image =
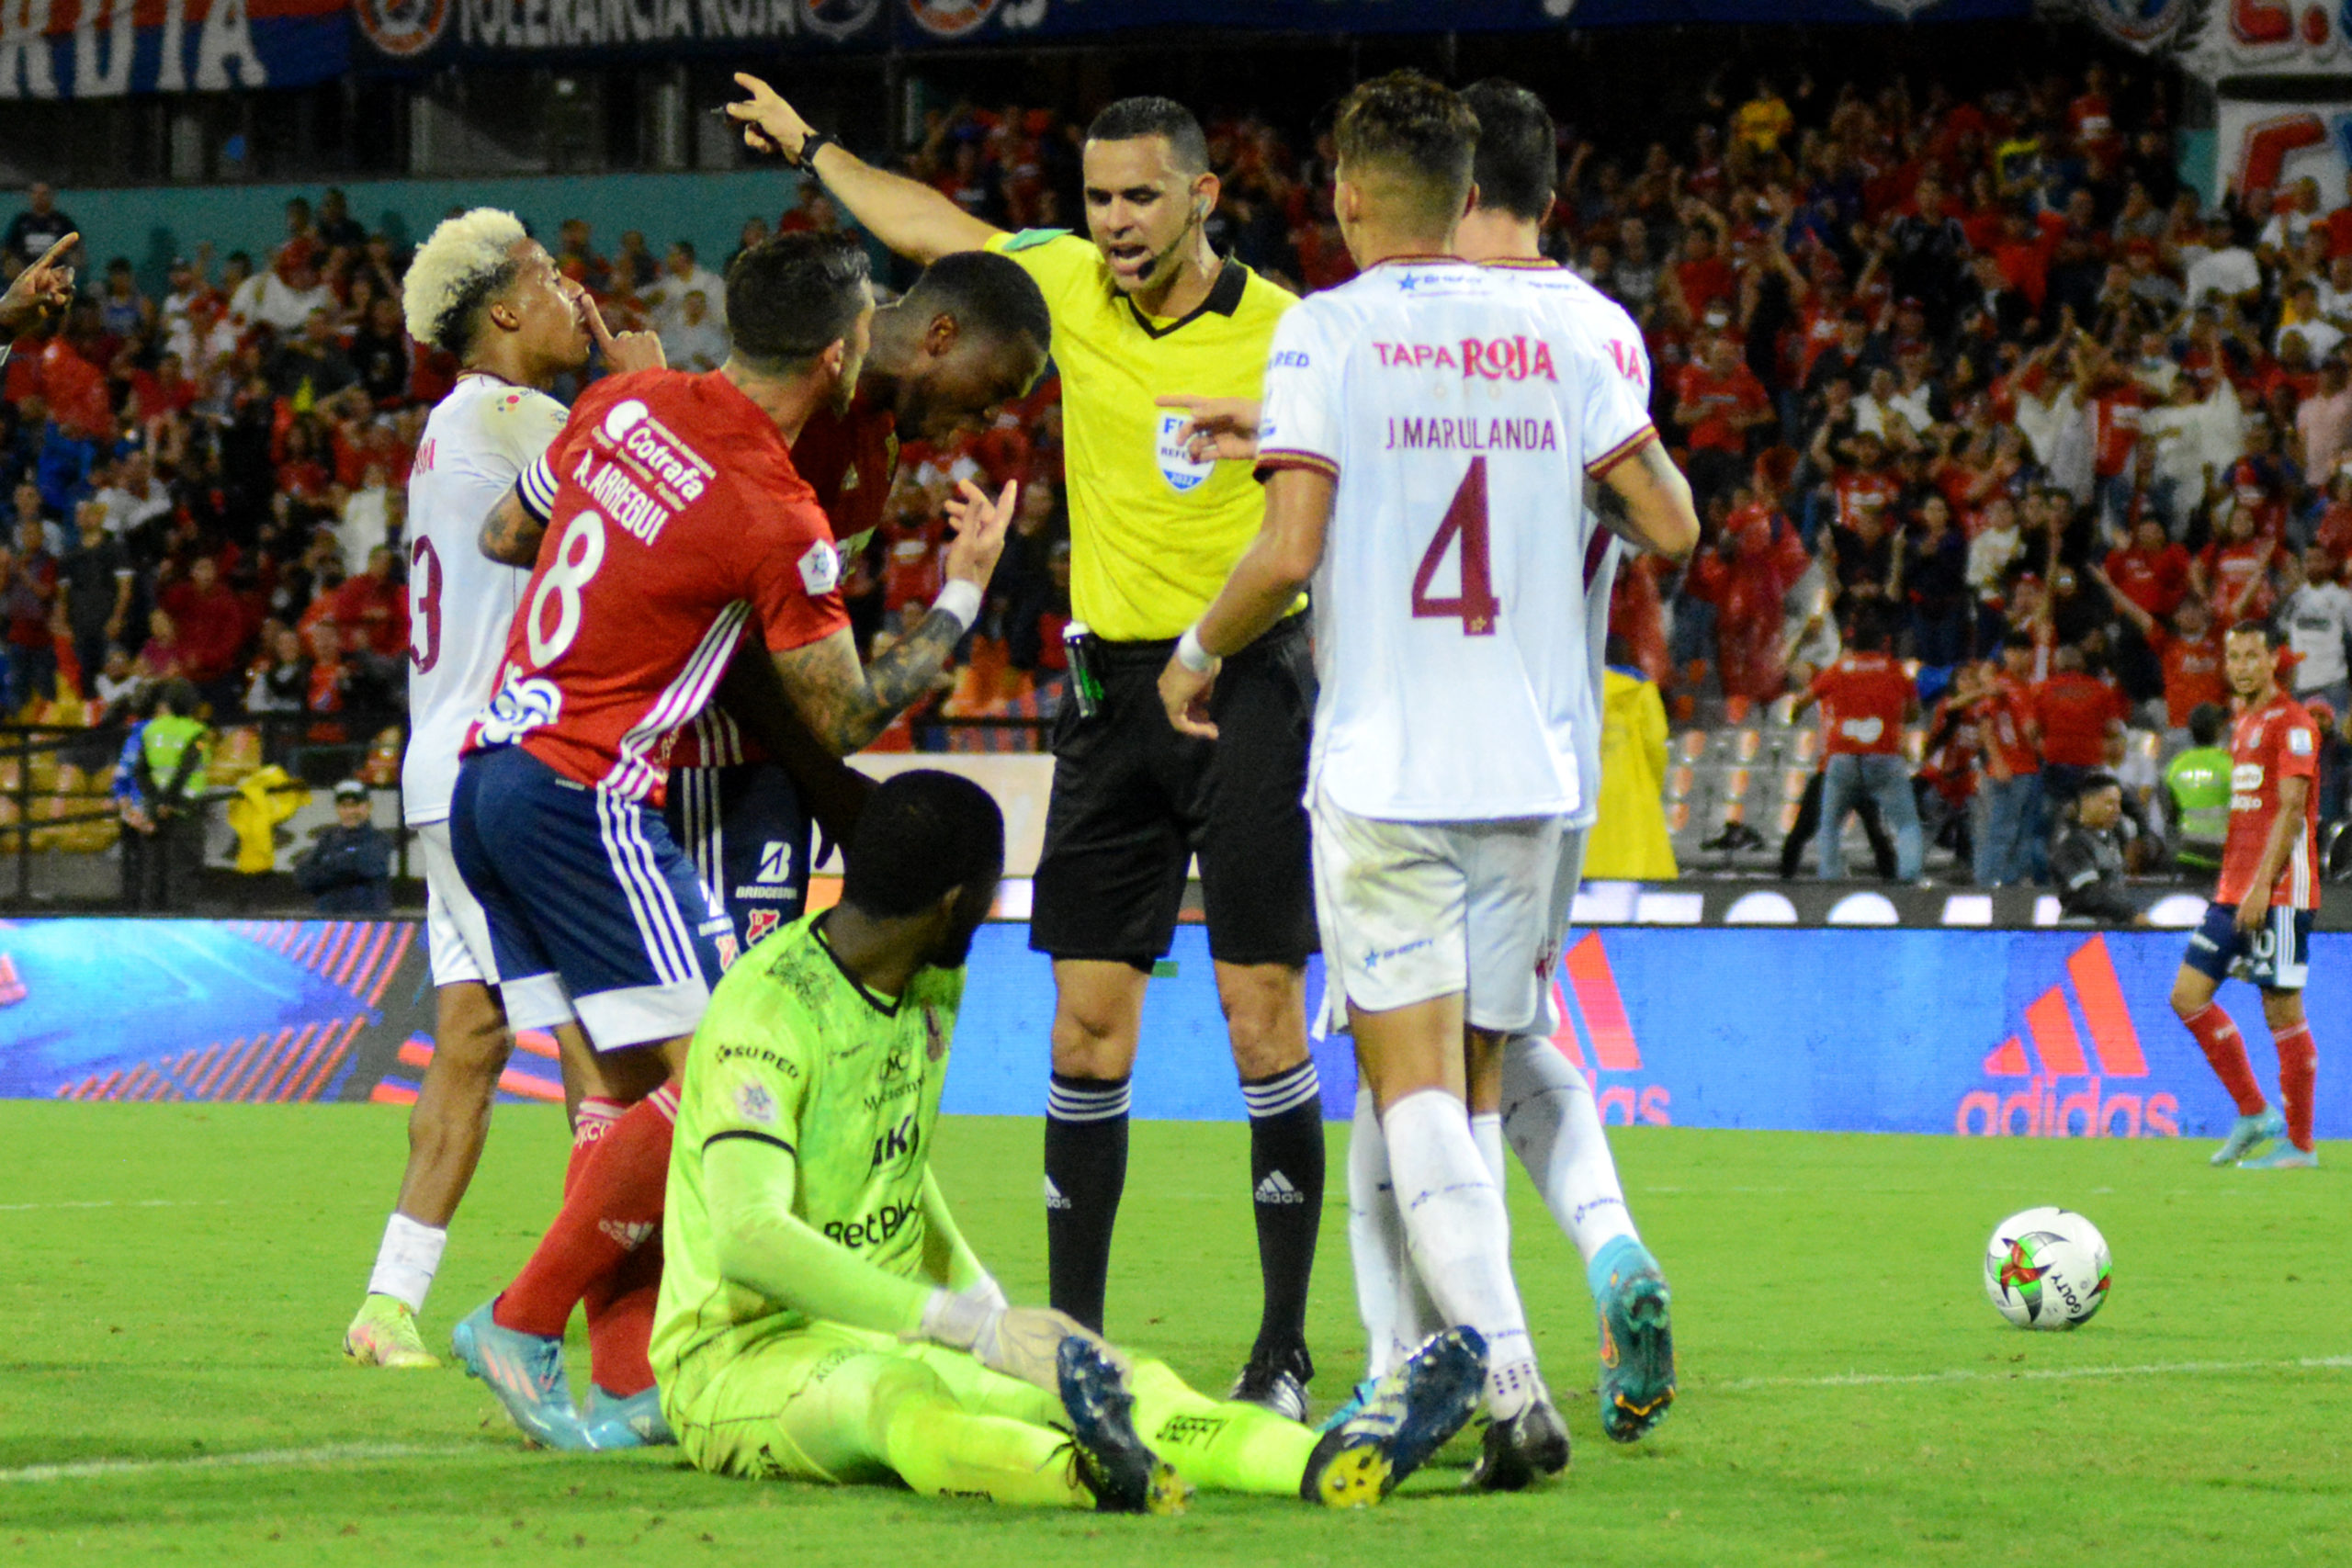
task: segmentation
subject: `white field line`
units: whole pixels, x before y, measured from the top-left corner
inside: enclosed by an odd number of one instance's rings
[[[2099,1378],[2147,1378],[2278,1370],[2326,1370],[2352,1368],[2352,1355],[2278,1359],[2196,1361],[2130,1365],[2029,1369],[2006,1371],[1994,1369],[1963,1369],[1916,1373],[1876,1373],[1858,1372],[1813,1377],[1774,1377],[1724,1380],[1699,1385],[1709,1391],[1734,1391],[1772,1388],[1831,1388],[2017,1381],[2065,1381]]]
[[[0,1470],[0,1484],[113,1477],[153,1472],[179,1472],[246,1467],[301,1467],[401,1459],[439,1459],[478,1454],[505,1455],[503,1451],[471,1446],[427,1446],[399,1444],[348,1444],[154,1460],[108,1459]]]
[[[227,1208],[232,1199],[85,1199],[74,1203],[0,1203],[0,1213],[29,1213],[37,1208]]]

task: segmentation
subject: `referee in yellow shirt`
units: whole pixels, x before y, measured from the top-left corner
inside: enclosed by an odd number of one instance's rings
[[[1199,855],[1211,954],[1253,1135],[1250,1176],[1265,1299],[1258,1337],[1233,1395],[1303,1419],[1310,1365],[1303,1324],[1326,1178],[1321,1100],[1306,1038],[1303,964],[1317,945],[1303,792],[1315,685],[1303,607],[1226,666],[1215,699],[1218,745],[1178,736],[1164,719],[1155,682],[1179,636],[1198,618],[1261,525],[1263,499],[1246,465],[1193,461],[1178,436],[1188,416],[1154,403],[1164,391],[1257,399],[1275,323],[1295,299],[1208,246],[1203,228],[1219,196],[1201,126],[1187,108],[1161,97],[1114,103],[1091,124],[1081,157],[1088,239],[1059,231],[1001,232],[925,185],[869,166],[810,127],[762,81],[739,74],[750,101],[729,106],[748,141],[812,173],[850,214],[895,252],[926,264],[947,253],[984,248],[1012,256],[1045,292],[1063,386],[1074,615],[1089,628],[1054,732],[1055,774],[1043,856],[1035,877],[1031,945],[1053,957],[1057,991],[1045,1163],[1052,1305],[1100,1330],[1112,1233],[1125,1179],[1130,1081],[1152,964],[1170,950],[1191,857]]]

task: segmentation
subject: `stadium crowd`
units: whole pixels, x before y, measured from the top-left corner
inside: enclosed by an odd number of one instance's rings
[[[1693,479],[1708,534],[1688,570],[1640,559],[1619,575],[1611,631],[1683,723],[1747,723],[1797,692],[1821,703],[1826,752],[1895,759],[1830,803],[1908,791],[1964,874],[1998,883],[2041,874],[2049,835],[2085,777],[2126,763],[2133,806],[2146,806],[2202,704],[2226,705],[2219,639],[2238,620],[2275,617],[2287,634],[2295,694],[2327,712],[2323,819],[2344,815],[2352,576],[2352,204],[2304,179],[2283,190],[2232,190],[2210,211],[2178,175],[2169,83],[2100,64],[1962,98],[1943,88],[1756,82],[1675,137],[1634,151],[1568,146],[1545,247],[1636,314],[1655,365],[1655,412]],[[151,299],[124,259],[109,260],[53,337],[18,348],[0,403],[0,481],[14,501],[0,582],[8,712],[78,692],[95,717],[173,675],[192,682],[213,716],[308,715],[326,736],[394,716],[408,638],[401,486],[423,419],[452,369],[405,339],[397,305],[402,257],[332,192],[288,205],[284,242],[262,258],[197,252]],[[939,588],[939,503],[958,478],[1023,481],[1023,513],[965,662],[933,713],[1035,718],[1061,671],[1069,567],[1056,386],[1050,379],[987,434],[945,451],[908,450],[886,525],[854,554],[845,585],[862,643],[887,638]],[[1211,119],[1212,157],[1225,182],[1212,242],[1301,292],[1343,282],[1351,268],[1331,212],[1332,146],[1247,113]],[[904,167],[988,221],[1010,229],[1081,225],[1077,129],[1052,109],[936,111]],[[603,254],[588,220],[569,220],[550,247],[616,322],[657,330],[673,365],[700,368],[725,356],[719,277],[684,243],[661,252],[633,231]],[[6,232],[11,274],[71,225],[53,193],[38,186]],[[775,229],[837,229],[835,205],[810,181]],[[1854,656],[1899,660],[1903,680],[1854,679]]]

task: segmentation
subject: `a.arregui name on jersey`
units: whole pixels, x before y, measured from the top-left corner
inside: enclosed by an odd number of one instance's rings
[[[1387,450],[1557,451],[1561,444],[1555,424],[1549,420],[1460,417],[1391,417],[1388,421]]]
[[[591,457],[584,452],[574,476],[611,520],[647,545],[652,544],[673,513],[644,493],[621,468],[611,463],[593,465]]]

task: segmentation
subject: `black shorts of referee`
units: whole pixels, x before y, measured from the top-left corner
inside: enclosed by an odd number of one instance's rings
[[[1168,720],[1156,686],[1174,640],[1094,643],[1102,693],[1096,715],[1081,718],[1075,695],[1065,697],[1053,728],[1054,775],[1044,847],[1034,882],[1030,946],[1058,960],[1125,962],[1145,968],[1170,951],[1193,857],[1198,856],[1210,953],[1220,964],[1302,967],[1317,945],[1304,795],[1312,712],[1317,694],[1306,613],[1301,611],[1224,662],[1212,695],[1211,716],[1220,733],[1215,743],[1179,734]]]

